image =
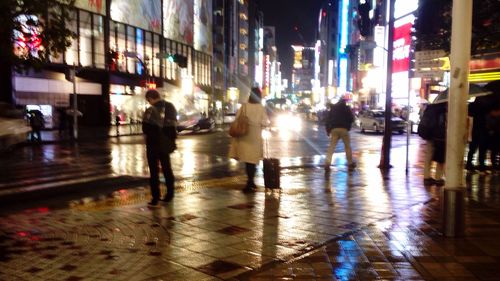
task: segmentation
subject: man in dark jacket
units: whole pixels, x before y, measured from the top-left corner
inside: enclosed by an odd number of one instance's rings
[[[151,106],[147,108],[143,116],[142,129],[145,136],[147,152],[147,157],[150,174],[150,184],[152,199],[147,205],[153,207],[157,206],[160,199],[159,176],[159,170],[158,163],[161,163],[161,165],[167,188],[167,192],[162,201],[168,202],[172,200],[174,196],[174,177],[170,160],[170,153],[176,149],[175,141],[176,137],[176,117],[177,113],[175,107],[171,103],[161,99],[160,94],[155,90],[148,90],[146,93],[146,99]]]
[[[335,150],[336,145],[339,139],[343,140],[349,170],[352,171],[355,167],[357,165],[353,162],[350,141],[349,131],[354,120],[353,114],[349,106],[347,106],[344,99],[342,99],[335,104],[331,106],[326,122],[326,127],[327,135],[331,136],[331,141],[327,153],[325,163],[325,171],[329,171],[332,159],[332,155]]]

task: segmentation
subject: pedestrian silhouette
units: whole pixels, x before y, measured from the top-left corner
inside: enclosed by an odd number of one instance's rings
[[[143,117],[142,128],[146,141],[147,159],[150,172],[150,184],[152,199],[148,204],[149,207],[157,207],[160,200],[159,164],[160,162],[165,180],[167,191],[162,201],[167,202],[171,201],[174,196],[174,182],[175,180],[171,165],[170,155],[176,148],[175,140],[177,136],[176,125],[177,119],[177,113],[175,108],[172,103],[166,101],[161,98],[159,92],[155,90],[148,90],[145,95],[146,99],[150,105],[146,110]]]
[[[28,112],[28,115],[29,121],[31,128],[31,136],[30,140],[33,142],[41,142],[42,140],[41,135],[41,131],[44,127],[45,124],[43,114],[38,110],[32,110]]]
[[[245,168],[247,176],[247,182],[243,191],[246,193],[255,191],[257,187],[254,181],[256,170],[256,166],[263,157],[263,148],[262,129],[270,123],[264,107],[261,103],[261,92],[259,88],[252,88],[248,102],[244,104],[237,112],[236,117],[237,118],[242,114],[246,115],[248,119],[248,131],[244,136],[232,138],[230,147],[229,156],[230,157],[245,163]]]
[[[350,131],[354,118],[351,108],[347,106],[344,99],[340,99],[335,105],[331,105],[326,117],[325,127],[327,135],[331,138],[325,161],[324,168],[326,172],[330,171],[330,166],[335,148],[339,139],[342,139],[344,145],[349,172],[351,171],[356,167],[356,163],[352,160],[352,152],[351,148],[349,131]]]
[[[446,121],[447,107],[446,103],[442,103],[438,104],[428,104],[424,111],[418,127],[418,133],[426,142],[426,147],[424,165],[424,185],[444,185],[444,178],[443,180],[444,173],[445,154],[446,146]],[[433,161],[436,165],[434,177],[432,177],[431,172]]]
[[[485,171],[485,163],[486,155],[488,147],[488,132],[486,124],[486,120],[488,113],[484,108],[482,108],[481,104],[477,100],[470,104],[469,105],[468,110],[469,116],[473,117],[472,126],[472,139],[468,147],[469,148],[467,156],[466,169],[470,171],[475,169],[475,166],[473,164],[473,159],[476,152],[478,149],[478,158],[477,167],[479,171]]]

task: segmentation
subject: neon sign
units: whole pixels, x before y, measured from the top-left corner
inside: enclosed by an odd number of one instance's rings
[[[393,45],[393,73],[408,71],[409,67],[409,60],[411,45],[411,31],[413,23],[414,16],[410,15],[411,16],[406,17],[395,22],[394,36]]]

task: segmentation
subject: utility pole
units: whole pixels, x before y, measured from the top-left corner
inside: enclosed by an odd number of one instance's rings
[[[391,125],[392,115],[392,71],[393,49],[394,27],[394,22],[395,0],[388,0],[390,5],[389,14],[389,18],[388,43],[387,66],[386,89],[385,118],[384,124],[384,133],[382,147],[382,152],[380,162],[378,167],[382,170],[387,170],[391,168],[390,159],[390,155],[392,136],[392,129]]]
[[[77,100],[76,81],[76,66],[77,65],[73,64],[72,74],[73,90],[73,134],[74,140],[77,140],[78,138],[78,111]]]
[[[467,115],[467,101],[469,85],[468,79],[471,44],[472,14],[473,4],[472,0],[453,0],[452,17],[451,49],[450,60],[451,65],[450,70],[450,84],[448,98],[448,105],[446,149],[446,167],[445,169],[446,181],[443,193],[443,228],[445,236],[450,237],[463,236],[465,232],[465,195],[466,191],[463,178],[464,158],[464,154],[467,137],[466,127]]]

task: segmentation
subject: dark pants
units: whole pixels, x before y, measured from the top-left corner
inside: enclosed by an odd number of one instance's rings
[[[41,140],[41,129],[33,128],[32,127],[31,136],[31,141],[33,142],[37,141],[40,142]]]
[[[488,142],[487,135],[479,134],[475,134],[472,136],[472,140],[469,144],[469,149],[467,157],[467,166],[472,167],[472,166],[473,157],[475,153],[479,148],[478,159],[478,165],[480,168],[484,168],[485,164],[486,155],[488,146]]]
[[[491,138],[490,146],[491,152],[490,150],[491,155],[490,156],[492,164],[493,169],[500,169],[500,133],[497,133],[490,136]]]
[[[247,181],[247,187],[251,187],[255,186],[254,179],[256,171],[256,164],[249,163],[245,163],[246,167]]]
[[[147,146],[147,157],[150,173],[150,185],[152,197],[152,201],[158,201],[160,198],[160,191],[159,184],[160,186],[159,175],[159,162],[161,166],[165,180],[167,189],[167,193],[164,198],[172,198],[174,195],[174,183],[175,179],[173,173],[170,160],[170,155],[167,153],[163,153],[156,149]]]

